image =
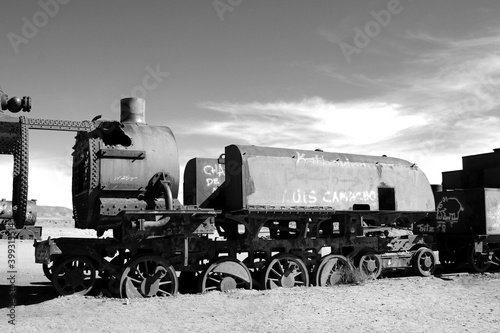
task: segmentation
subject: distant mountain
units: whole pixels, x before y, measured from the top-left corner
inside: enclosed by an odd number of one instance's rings
[[[72,219],[73,217],[73,210],[65,207],[51,206],[37,206],[37,219],[50,218],[55,219],[53,218],[62,219]]]

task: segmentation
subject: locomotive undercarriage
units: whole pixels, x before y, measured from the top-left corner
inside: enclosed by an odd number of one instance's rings
[[[363,215],[358,213],[310,212],[235,212],[216,215],[216,210],[191,209],[174,211],[128,211],[121,214],[123,221],[121,228],[114,230],[114,237],[101,239],[75,238],[60,238],[36,243],[36,261],[44,264],[45,272],[59,293],[66,295],[77,293],[85,294],[96,288],[101,288],[105,295],[127,297],[143,297],[171,295],[181,292],[203,292],[213,290],[227,291],[238,288],[272,289],[278,287],[310,286],[329,286],[344,282],[356,272],[365,278],[375,278],[379,276],[383,268],[407,268],[412,266],[420,275],[429,275],[435,267],[434,256],[421,237],[395,237],[365,236],[360,222]],[[166,222],[162,223],[146,221],[145,217],[155,215]],[[149,227],[149,223],[154,225],[154,232]],[[217,232],[210,233],[215,227]]]
[[[449,270],[453,270],[466,263],[472,271],[478,273],[483,273],[493,267],[500,267],[500,236],[496,235],[438,235],[435,242],[438,244],[439,260],[442,266]]]

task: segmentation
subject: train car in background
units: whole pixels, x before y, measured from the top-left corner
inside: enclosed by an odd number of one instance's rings
[[[467,156],[462,157],[463,170],[450,171],[442,173],[442,187],[435,191],[436,214],[431,215],[431,219],[421,221],[415,224],[415,232],[420,233],[432,234],[435,238],[435,245],[439,253],[440,264],[450,268],[456,267],[462,264],[468,264],[471,269],[476,272],[484,272],[492,266],[500,266],[500,149],[496,149],[489,153]]]
[[[0,155],[13,155],[13,182],[12,200],[8,200],[4,199],[0,200],[0,239],[14,238],[23,239],[41,239],[42,228],[35,225],[37,216],[36,207],[36,200],[27,200],[28,188],[28,163],[27,128],[20,123],[19,118],[13,117],[4,113],[4,111],[9,111],[13,113],[24,112],[29,112],[31,109],[31,98],[25,95],[23,98],[13,97],[10,98],[0,90]]]

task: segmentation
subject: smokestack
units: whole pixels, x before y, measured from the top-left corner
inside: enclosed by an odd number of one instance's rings
[[[121,111],[120,120],[121,123],[137,123],[146,124],[145,119],[145,105],[146,101],[141,98],[123,98],[120,102],[120,107]]]

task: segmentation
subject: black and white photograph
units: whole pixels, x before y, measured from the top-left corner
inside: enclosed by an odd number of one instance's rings
[[[0,332],[9,332],[445,332],[500,332],[500,2],[493,0],[177,0],[1,0],[0,9]]]

